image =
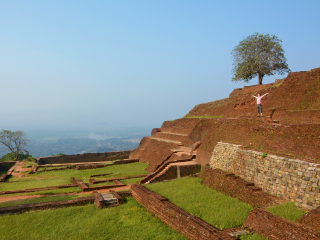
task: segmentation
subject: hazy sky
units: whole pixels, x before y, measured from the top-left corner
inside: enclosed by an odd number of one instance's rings
[[[227,97],[232,90],[244,86],[244,82],[232,83],[232,60],[230,52],[243,38],[256,32],[275,35],[282,40],[288,64],[292,71],[301,71],[320,67],[320,13],[320,1],[269,1],[238,1],[198,1],[175,0],[141,1],[79,1],[30,1],[0,0],[0,84],[1,98],[0,107],[0,129],[23,129],[27,127],[55,127],[130,126],[142,126],[159,127],[163,121],[182,117],[197,104]],[[264,84],[286,76],[264,77]],[[249,85],[257,84],[257,79],[253,79]]]

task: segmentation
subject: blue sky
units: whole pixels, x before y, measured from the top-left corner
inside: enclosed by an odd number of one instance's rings
[[[231,81],[232,60],[230,52],[244,38],[256,32],[276,35],[282,42],[291,71],[302,71],[320,67],[319,27],[320,21],[320,1],[179,1],[175,0],[161,1],[38,1],[0,1],[0,125],[0,129],[22,129],[32,127],[70,127],[119,126],[159,127],[163,121],[182,117],[197,104],[227,97],[232,90],[244,86],[244,82],[235,83]],[[264,78],[264,83],[271,83],[274,79],[286,77],[274,75]],[[253,79],[248,85],[257,84],[257,79]]]

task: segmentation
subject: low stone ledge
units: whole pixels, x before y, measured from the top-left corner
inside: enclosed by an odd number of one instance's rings
[[[84,192],[89,190],[86,189],[90,188],[81,180],[77,180],[76,182],[78,187]]]
[[[77,167],[75,166],[64,166],[66,167],[54,168],[48,168],[50,169],[45,168],[44,170],[40,171],[36,170],[37,173],[52,171],[58,171],[70,169],[74,169]],[[39,167],[36,168],[39,169]]]
[[[90,203],[94,203],[95,199],[93,195],[89,197],[83,197],[71,200],[58,201],[48,202],[38,203],[26,204],[18,206],[10,207],[0,208],[0,215],[7,214],[11,214],[20,213],[37,210],[41,210],[57,208],[65,207],[78,206],[86,205]]]
[[[53,164],[75,163],[90,162],[98,162],[111,161],[119,159],[127,159],[133,150],[127,150],[123,151],[108,152],[102,153],[88,153],[72,155],[53,156],[43,157],[38,157],[35,161],[38,165]]]
[[[90,178],[89,180],[89,184],[96,184],[106,182],[111,182],[115,180],[122,180],[135,178],[139,178],[147,176],[147,174],[143,174],[141,175],[132,176],[124,177],[111,178],[104,180],[95,180],[94,178]]]
[[[254,183],[246,181],[240,178],[232,173],[225,172],[220,169],[205,169],[197,176],[203,180],[202,184],[233,197],[238,199],[243,202],[247,203],[254,207],[260,207],[272,205],[272,204],[281,200],[267,193],[260,191],[263,190],[259,187],[254,186]]]
[[[247,217],[244,224],[245,227],[248,227],[263,236],[268,238],[272,240],[286,239],[291,240],[320,240],[320,234],[310,229],[299,224],[295,223],[274,215],[267,211],[260,208],[258,208],[251,211]]]
[[[220,240],[227,240],[236,239],[212,226],[204,221],[186,212],[182,209],[171,203],[165,198],[158,194],[140,185],[135,184],[131,186],[132,196],[141,204],[160,219],[174,229],[184,235],[189,239],[205,240],[209,239]]]
[[[132,194],[130,190],[128,191],[118,191],[117,194],[118,194],[122,197],[127,197],[132,196]]]
[[[89,177],[93,177],[104,176],[114,174],[112,173],[106,173],[102,174],[98,174],[92,175]]]
[[[107,166],[109,165],[97,164],[90,164],[86,165],[78,165],[76,166],[76,170],[84,170],[91,169],[102,168]]]
[[[99,190],[105,189],[109,189],[121,187],[126,186],[126,185],[117,180],[112,181],[116,184],[112,185],[105,185],[101,186],[87,187],[87,184],[86,186],[85,184],[86,187],[83,187],[82,191],[85,192]]]
[[[0,178],[0,182],[4,182],[11,176],[7,173],[3,174],[2,174]]]
[[[111,193],[117,198],[118,204],[123,204],[123,199],[118,193],[113,190],[108,191]]]
[[[125,159],[123,160],[116,161],[111,165],[114,165],[127,164],[132,163],[139,162],[139,159]]]
[[[99,208],[103,208],[107,206],[106,205],[104,200],[100,193],[99,193],[96,191],[95,190],[92,194],[94,197],[94,201],[95,205]]]

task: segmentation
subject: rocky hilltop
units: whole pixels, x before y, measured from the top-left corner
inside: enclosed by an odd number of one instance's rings
[[[212,152],[218,142],[234,143],[240,145],[244,148],[297,159],[301,159],[320,164],[320,67],[309,71],[289,73],[287,77],[270,84],[251,86],[233,90],[229,97],[224,99],[197,105],[187,114],[182,118],[172,121],[165,121],[160,128],[153,129],[150,137],[144,137],[141,141],[139,146],[129,157],[134,158],[140,158],[140,162],[149,163],[148,171],[152,172],[162,162],[171,158],[185,158],[189,153],[180,150],[180,156],[175,152],[170,150],[185,147],[189,148],[196,143],[196,150],[195,161],[204,165],[209,164]],[[258,94],[270,93],[263,100],[263,109],[264,117],[257,117],[255,100],[252,96]]]

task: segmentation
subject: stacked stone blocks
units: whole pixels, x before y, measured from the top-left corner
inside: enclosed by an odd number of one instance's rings
[[[320,164],[311,163],[309,162],[271,155],[263,156],[263,153],[255,151],[242,149],[240,145],[219,142],[213,151],[210,161],[210,168],[216,168],[233,173],[248,181],[254,182],[255,185],[260,187],[265,191],[271,194],[291,201],[295,201],[296,205],[304,209],[314,209],[320,205],[320,191],[319,187],[320,173]]]

